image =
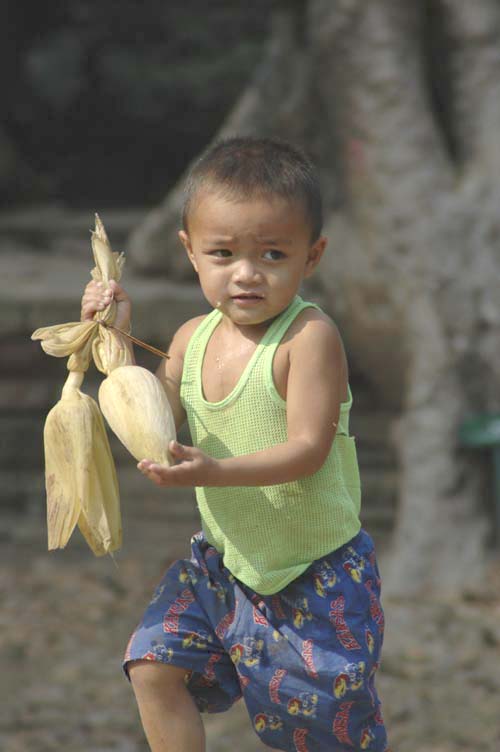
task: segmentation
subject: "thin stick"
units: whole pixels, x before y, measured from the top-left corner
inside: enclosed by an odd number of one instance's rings
[[[111,324],[98,320],[98,323],[107,328],[113,329],[129,339],[139,346],[147,350],[160,357],[169,359],[167,358],[171,357],[166,353],[158,349],[153,346],[146,343],[126,332]]]

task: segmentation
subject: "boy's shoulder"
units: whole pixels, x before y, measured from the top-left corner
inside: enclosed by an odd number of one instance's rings
[[[200,324],[206,317],[209,314],[203,314],[192,318],[182,324],[176,332],[173,338],[169,350],[173,349],[180,353],[184,353],[193,334]]]
[[[329,346],[336,343],[338,344],[342,341],[338,327],[331,317],[322,310],[311,306],[302,309],[293,321],[288,329],[284,338],[283,342],[312,346]]]

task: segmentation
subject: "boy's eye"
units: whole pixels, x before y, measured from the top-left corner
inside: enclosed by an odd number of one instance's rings
[[[269,259],[275,261],[279,260],[285,257],[285,255],[282,251],[275,249],[270,249],[264,253],[264,257]]]
[[[228,249],[215,249],[211,251],[210,250],[209,254],[218,258],[227,258],[231,256],[232,252]]]

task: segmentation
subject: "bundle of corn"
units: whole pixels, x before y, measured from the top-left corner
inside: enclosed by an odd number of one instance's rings
[[[96,367],[106,375],[113,369],[130,363],[130,354],[120,334],[114,330],[108,329],[105,325],[113,323],[116,315],[116,304],[114,299],[104,311],[96,313],[92,321],[70,323],[39,328],[32,335],[32,339],[41,341],[42,348],[47,354],[58,357],[70,356],[67,365],[69,371],[86,372],[93,356]],[[105,230],[100,218],[96,215],[95,231],[92,232],[92,247],[95,265],[91,272],[92,278],[107,285],[111,279],[120,280],[125,259],[123,254],[114,253],[111,249]]]
[[[67,366],[70,373],[62,391],[61,399],[48,414],[44,430],[45,468],[47,503],[48,549],[64,548],[77,524],[93,552],[98,556],[117,550],[121,546],[122,536],[118,484],[114,464],[101,413],[96,402],[79,389],[92,357],[97,368],[108,376],[101,386],[100,397],[101,406],[113,430],[137,459],[147,457],[167,465],[170,460],[166,448],[170,439],[175,438],[175,427],[170,406],[159,380],[145,369],[131,365],[131,355],[121,332],[111,327],[116,314],[116,304],[113,300],[104,311],[96,313],[92,321],[71,323],[40,328],[33,333],[32,339],[40,341],[45,352],[56,357],[69,356]],[[96,214],[96,227],[91,237],[95,266],[91,272],[93,279],[108,285],[110,278],[119,281],[124,263],[124,254],[113,253],[101,221]]]

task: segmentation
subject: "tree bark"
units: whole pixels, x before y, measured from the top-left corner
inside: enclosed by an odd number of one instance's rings
[[[386,589],[396,594],[427,590],[454,592],[479,580],[484,562],[487,524],[479,495],[482,484],[475,465],[458,450],[458,428],[464,413],[474,404],[469,397],[463,365],[465,353],[472,354],[478,316],[471,304],[474,298],[474,280],[460,274],[479,253],[492,273],[499,268],[492,261],[491,245],[472,246],[470,229],[477,223],[461,192],[456,166],[451,162],[431,110],[422,67],[419,8],[390,0],[376,0],[360,8],[343,54],[344,70],[349,71],[350,88],[345,107],[345,128],[358,139],[356,163],[346,173],[348,180],[348,214],[352,220],[341,225],[351,231],[355,228],[356,239],[341,245],[357,255],[356,276],[342,276],[343,258],[336,259],[337,276],[325,275],[336,293],[350,285],[353,299],[365,298],[374,283],[385,292],[386,317],[399,323],[398,330],[373,326],[370,333],[378,339],[392,336],[392,348],[406,352],[407,359],[399,387],[403,402],[402,418],[395,434],[401,469],[399,509],[392,550],[386,569]],[[369,331],[354,305],[347,307],[354,332]],[[384,387],[384,363],[375,357],[365,363]],[[488,180],[480,168],[485,159],[476,159],[471,173]],[[474,380],[484,383],[478,361]],[[363,312],[367,318],[374,308],[368,303]],[[476,409],[487,409],[483,399],[474,405]],[[479,145],[481,131],[469,140]],[[361,341],[355,349],[364,354]],[[490,363],[497,360],[490,349]],[[487,112],[491,128],[492,109]]]
[[[285,132],[295,141],[302,141],[305,124],[306,103],[308,91],[306,83],[309,75],[309,64],[306,52],[297,47],[293,14],[281,12],[275,14],[270,37],[263,59],[252,80],[235,105],[217,135],[217,139],[235,135],[248,135],[258,133],[262,135],[275,136]],[[131,236],[128,246],[127,255],[136,268],[145,273],[167,273],[175,279],[188,279],[192,277],[191,265],[182,251],[177,237],[183,202],[183,186],[187,171],[167,197],[162,205],[152,211]]]

